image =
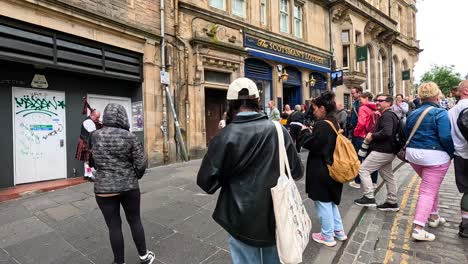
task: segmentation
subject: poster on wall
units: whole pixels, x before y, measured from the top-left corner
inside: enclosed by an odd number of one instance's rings
[[[144,127],[143,120],[143,106],[142,101],[137,101],[139,102],[132,102],[132,117],[133,131],[135,132],[139,131],[143,131]]]

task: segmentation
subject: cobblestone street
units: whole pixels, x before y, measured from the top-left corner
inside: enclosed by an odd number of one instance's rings
[[[352,235],[344,248],[343,254],[340,258],[339,263],[376,263],[441,263],[445,264],[468,263],[468,240],[463,239],[458,236],[458,226],[461,220],[460,213],[460,196],[455,184],[453,165],[449,170],[443,182],[440,192],[440,213],[447,221],[443,226],[436,228],[427,227],[428,231],[436,235],[436,240],[432,242],[415,242],[411,237],[413,226],[413,220],[418,196],[420,179],[407,164],[406,169],[397,174],[399,178],[399,193],[400,211],[396,213],[392,212],[382,212],[375,209],[366,209],[358,222]],[[386,192],[384,189],[377,194],[377,201],[385,199]]]

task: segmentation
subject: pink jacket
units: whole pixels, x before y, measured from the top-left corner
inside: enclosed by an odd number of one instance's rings
[[[369,102],[360,106],[358,114],[358,121],[353,134],[356,137],[364,138],[368,132],[373,132],[378,116],[379,116],[377,110],[375,103],[373,103]]]

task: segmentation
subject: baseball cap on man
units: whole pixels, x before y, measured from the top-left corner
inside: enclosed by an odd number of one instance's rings
[[[227,100],[231,100],[252,99],[259,98],[259,92],[257,87],[255,83],[251,80],[247,78],[242,77],[235,80],[231,83],[228,89],[227,94]]]

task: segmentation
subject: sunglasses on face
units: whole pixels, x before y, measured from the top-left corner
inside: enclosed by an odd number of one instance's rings
[[[386,102],[386,99],[376,99],[375,102],[380,102],[378,103],[385,102]]]

